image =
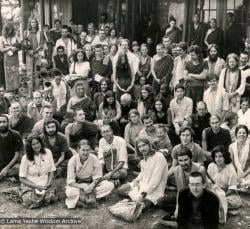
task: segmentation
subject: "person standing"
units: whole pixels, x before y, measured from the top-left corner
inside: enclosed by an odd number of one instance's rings
[[[220,57],[222,55],[223,47],[224,37],[223,30],[219,27],[217,25],[217,20],[214,18],[213,17],[210,21],[210,27],[207,32],[205,38],[204,42],[207,47],[207,48],[212,44],[214,44],[218,46],[219,50],[218,51]]]
[[[29,95],[31,98],[33,91],[33,77],[34,73],[38,68],[41,64],[41,59],[43,55],[44,36],[42,32],[40,31],[39,30],[39,25],[37,19],[31,19],[29,22],[28,31],[27,29],[24,33],[24,39],[27,44],[26,61],[27,75],[29,79],[28,83],[29,89]]]
[[[133,98],[133,90],[135,79],[135,73],[133,72],[133,68],[128,61],[128,57],[126,53],[120,53],[118,59],[118,60],[116,63],[116,74],[114,77],[114,82],[117,88],[117,99],[120,100],[120,97],[125,93],[129,93]]]
[[[208,57],[204,59],[208,62],[208,74],[214,74],[219,76],[222,70],[225,66],[226,65],[224,59],[219,57],[219,47],[215,44],[210,44],[207,50],[208,53]]]
[[[185,67],[184,74],[184,79],[186,83],[186,96],[192,99],[194,104],[198,104],[196,103],[203,100],[203,98],[204,88],[207,76],[208,70],[208,63],[202,59],[202,51],[197,45],[193,45],[189,47],[188,52],[190,56],[191,60],[187,62]]]
[[[189,46],[194,45],[198,45],[203,52],[204,50],[204,39],[206,35],[207,29],[206,25],[204,23],[200,22],[200,19],[198,14],[195,14],[193,17],[193,22],[190,26],[189,30],[188,45]]]
[[[224,48],[224,52],[225,58],[228,54],[233,53],[239,54],[240,51],[244,49],[244,46],[243,39],[246,37],[243,30],[240,25],[235,22],[235,16],[232,12],[228,12],[226,16],[226,26],[225,33]]]
[[[4,68],[5,76],[6,92],[18,90],[19,86],[19,74],[18,76],[19,71],[18,50],[18,45],[20,42],[16,36],[15,37],[15,32],[14,25],[11,23],[6,23],[3,28],[3,35],[0,39],[0,51],[5,54],[4,55]]]
[[[174,63],[172,57],[169,55],[164,53],[164,49],[163,44],[158,44],[156,47],[156,53],[157,53],[152,59],[151,70],[153,77],[153,86],[155,95],[157,95],[159,92],[161,83],[166,83],[167,89],[168,91],[169,89],[169,87],[172,76],[172,72],[174,65]]]

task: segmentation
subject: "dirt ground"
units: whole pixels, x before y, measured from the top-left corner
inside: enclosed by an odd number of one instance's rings
[[[81,209],[67,210],[63,200],[53,205],[39,209],[30,210],[23,207],[23,206],[10,201],[2,194],[0,194],[0,224],[1,222],[1,218],[14,218],[18,217],[35,218],[49,218],[54,217],[77,218],[81,218],[81,225],[60,225],[56,226],[46,225],[0,225],[0,228],[63,228],[67,228],[102,229],[149,229],[154,222],[161,218],[164,214],[164,212],[158,209],[153,209],[145,213],[134,223],[128,223],[114,217],[108,212],[107,207],[112,205],[119,200],[115,192],[105,201],[99,202],[97,209]],[[229,217],[228,222],[224,228],[229,229],[243,229],[250,228],[250,194],[241,195],[244,206],[238,216]],[[0,187],[0,191],[13,186],[13,184],[9,182],[3,182]],[[61,197],[63,197],[63,187]],[[62,178],[59,182],[63,183]]]

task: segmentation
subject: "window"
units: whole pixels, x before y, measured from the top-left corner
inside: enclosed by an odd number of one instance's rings
[[[236,22],[242,25],[246,25],[247,21],[247,10],[248,0],[227,0],[227,8],[226,6],[227,13],[229,12],[233,12],[235,14],[235,18]]]
[[[201,17],[203,22],[208,22],[210,19],[215,18],[216,18],[217,6],[217,0],[204,0],[202,1],[202,0],[200,1],[200,5],[201,13],[202,17]]]

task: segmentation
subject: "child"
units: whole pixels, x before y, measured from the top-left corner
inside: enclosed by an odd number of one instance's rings
[[[158,151],[162,153],[165,157],[167,161],[168,165],[168,167],[171,167],[172,163],[172,159],[171,155],[172,149],[172,145],[168,136],[166,126],[162,124],[158,124],[156,127],[156,137],[153,141],[153,148]]]

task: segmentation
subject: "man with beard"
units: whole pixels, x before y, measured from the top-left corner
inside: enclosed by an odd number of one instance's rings
[[[224,145],[227,149],[232,142],[231,137],[231,136],[228,130],[225,129],[220,127],[221,123],[221,119],[219,115],[215,114],[210,117],[210,126],[212,127],[209,127],[203,130],[202,137],[202,147],[203,149],[208,151],[211,152],[213,148],[219,145]]]
[[[229,101],[227,93],[225,91],[221,90],[218,89],[218,82],[219,78],[218,75],[212,74],[211,73],[208,77],[208,82],[209,88],[204,92],[203,101],[206,103],[208,112],[211,114],[220,114],[222,118],[222,119],[229,110]]]
[[[218,90],[225,91],[227,94],[229,99],[230,111],[237,113],[240,108],[240,103],[241,97],[245,90],[246,81],[246,77],[250,75],[250,70],[246,70],[244,71],[239,69],[239,57],[234,53],[232,53],[227,56],[226,63],[226,68],[222,69],[221,73],[219,77]]]
[[[23,143],[21,137],[16,131],[9,129],[9,121],[8,117],[2,114],[0,116],[0,180],[7,176],[11,176],[19,174],[17,168],[13,167],[17,162],[21,152],[22,152],[23,148]]]
[[[94,124],[85,120],[85,113],[82,108],[76,108],[74,111],[74,122],[67,125],[65,129],[65,134],[69,147],[70,145],[70,149],[73,153],[76,153],[76,150],[78,146],[78,144],[82,139],[86,139],[90,141],[91,147],[97,151],[98,151],[98,130],[97,125]]]
[[[54,120],[49,120],[45,122],[44,123],[44,130],[42,134],[40,135],[44,144],[44,147],[49,149],[51,150],[57,171],[60,170],[62,171],[63,169],[66,173],[67,167],[66,155],[69,151],[69,149],[66,137],[62,133],[58,132],[58,126],[56,121]]]
[[[36,135],[38,135],[42,134],[44,129],[43,127],[45,122],[51,120],[53,120],[53,109],[51,105],[47,105],[43,107],[42,113],[43,117],[40,121],[36,122],[32,130],[32,133]],[[59,131],[61,131],[60,123],[59,122],[55,120],[56,121],[59,128]]]
[[[205,178],[206,176],[206,172],[204,167],[199,164],[192,161],[192,153],[190,149],[186,147],[182,147],[182,149],[178,152],[177,156],[178,164],[179,165],[174,168],[174,178],[176,185],[176,189],[174,190],[167,190],[166,195],[158,200],[157,204],[161,209],[165,210],[168,214],[164,216],[161,220],[155,223],[153,228],[156,229],[164,228],[163,226],[167,225],[166,219],[167,220],[172,218],[169,217],[173,214],[176,209],[176,201],[177,195],[183,188],[187,188],[188,187],[188,183],[189,175],[193,172],[197,171],[201,173]]]
[[[152,149],[152,145],[148,139],[139,137],[136,141],[136,151],[141,154],[143,158],[140,163],[141,171],[137,177],[131,182],[125,184],[118,189],[118,193],[119,195],[131,198],[132,200],[142,204],[143,206],[143,210],[147,209],[157,204],[158,199],[162,198],[164,196],[164,192],[167,182],[168,165],[166,160],[162,153],[156,152]]]
[[[9,122],[10,128],[18,132],[21,136],[22,137],[27,134],[30,133],[32,129],[34,124],[32,119],[25,114],[22,113],[22,109],[20,103],[16,102],[15,102],[11,104],[11,114],[9,117]]]
[[[99,142],[99,144],[98,157],[101,162],[103,166],[104,174],[104,179],[111,180],[114,182],[115,186],[119,185],[121,179],[123,179],[124,180],[127,176],[128,162],[127,164],[128,158],[126,145],[126,141],[122,138],[114,135],[111,126],[107,124],[105,124],[101,127],[101,131],[102,137]]]
[[[204,60],[208,62],[208,74],[214,74],[219,76],[221,71],[225,66],[225,62],[223,58],[218,57],[218,52],[219,50],[217,45],[213,44],[210,44],[207,51],[208,53],[208,57]]]

